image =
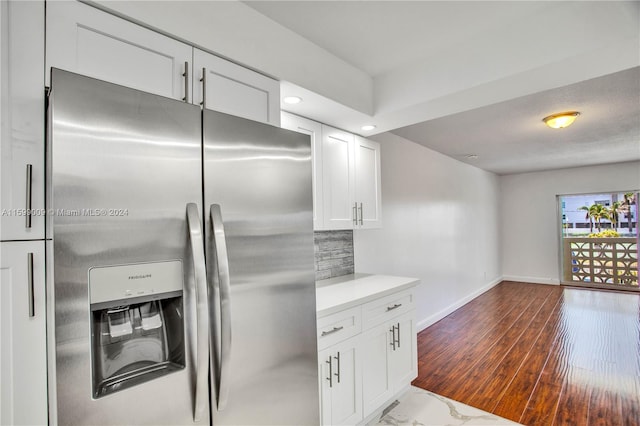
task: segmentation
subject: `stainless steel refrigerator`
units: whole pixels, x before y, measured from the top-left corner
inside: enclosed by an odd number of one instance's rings
[[[47,260],[51,278],[48,282],[50,370],[50,415],[52,423],[87,425],[179,424],[250,425],[319,423],[311,180],[311,150],[308,136],[208,110],[192,105],[55,69],[52,73],[48,112],[48,236],[54,243]]]

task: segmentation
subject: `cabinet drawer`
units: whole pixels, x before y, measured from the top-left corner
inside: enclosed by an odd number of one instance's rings
[[[415,308],[414,294],[413,289],[409,289],[375,300],[363,305],[362,309],[363,323],[364,330],[370,328],[411,310]]]
[[[338,312],[334,314],[324,317],[318,319],[317,326],[318,350],[322,350],[334,344],[360,333],[362,329],[362,322],[361,307],[359,306],[354,308]]]

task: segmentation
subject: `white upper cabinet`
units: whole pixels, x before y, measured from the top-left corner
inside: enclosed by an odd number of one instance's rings
[[[324,229],[356,229],[377,228],[381,227],[381,182],[380,147],[377,143],[349,133],[323,125],[323,135],[322,144],[323,156],[322,165],[324,197],[323,195]]]
[[[354,135],[322,124],[322,149],[323,201],[324,229],[353,229],[356,224],[355,185],[355,158]]]
[[[381,227],[381,165],[379,144],[356,135],[301,117],[282,111],[282,127],[310,135],[312,143],[313,171],[314,230],[364,229]]]
[[[193,47],[87,5],[73,1],[47,1],[46,20],[46,77],[48,86],[50,75],[50,68],[55,67],[144,91],[180,100],[186,99],[191,102],[191,70],[185,71],[185,62],[188,68],[192,61]]]
[[[194,49],[194,103],[204,104],[205,108],[257,121],[271,124],[275,126],[280,126],[280,103],[279,98],[280,86],[278,81],[270,78],[198,49]]]
[[[0,41],[2,39],[0,82],[1,103],[0,166],[0,184],[1,188],[0,207],[2,214],[0,218],[0,240],[31,240],[44,238],[44,179],[45,175],[44,164],[44,78],[42,72],[44,65],[44,4],[40,2],[1,1]]]
[[[312,166],[313,170],[312,174],[313,206],[313,221],[315,230],[322,230],[324,226],[323,220],[322,201],[323,192],[322,187],[322,128],[321,124],[286,112],[282,112],[281,117],[281,127],[309,135],[311,139],[312,159]]]
[[[356,228],[381,228],[381,186],[380,145],[376,142],[368,140],[359,136],[355,136],[355,201],[357,205],[358,220]]]

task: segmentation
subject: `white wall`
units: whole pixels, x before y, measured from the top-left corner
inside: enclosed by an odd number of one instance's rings
[[[560,280],[559,255],[559,232],[556,196],[594,192],[609,192],[635,190],[640,189],[640,161],[608,165],[584,167],[522,174],[506,175],[500,177],[500,205],[502,221],[502,256],[503,278],[507,280],[558,284]]]
[[[390,133],[385,133],[371,138],[381,143],[382,175],[383,229],[354,231],[355,270],[359,272],[418,277],[421,281],[418,291],[417,317],[419,330],[425,328],[499,282],[501,278],[500,252],[498,176],[455,160]]]

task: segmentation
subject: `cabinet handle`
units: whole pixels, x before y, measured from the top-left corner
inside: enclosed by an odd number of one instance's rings
[[[28,253],[27,263],[28,269],[27,267],[28,273],[28,293],[29,313],[29,317],[35,317],[35,311],[34,288],[34,276],[33,253]]]
[[[353,225],[356,226],[358,225],[357,205],[357,201],[356,203],[354,203],[352,215],[353,215]]]
[[[387,313],[388,312],[394,310],[402,306],[402,304],[396,304],[394,305],[386,308]]]
[[[337,352],[337,356],[333,357],[336,359],[337,363],[337,373],[335,373],[335,374],[337,378],[337,383],[340,383],[340,375],[341,371],[340,362],[340,352]]]
[[[396,339],[397,348],[400,348],[400,323],[397,323],[397,329],[395,325],[394,327],[397,331],[397,341]],[[394,336],[395,338],[395,334],[394,332]]]
[[[202,100],[200,103],[204,109],[206,106],[206,68],[202,67],[202,77],[199,81],[203,82],[202,83]]]
[[[360,203],[359,212],[360,210],[360,217],[359,221],[361,226],[363,225],[363,203]]]
[[[26,168],[26,199],[25,204],[26,206],[25,225],[26,228],[32,228],[32,165],[27,163]]]
[[[395,326],[391,326],[393,327],[388,331],[391,333],[392,333],[392,337],[391,341],[390,346],[392,346],[392,350],[396,351],[396,343],[395,330]]]
[[[333,379],[332,362],[332,358],[330,355],[327,361],[324,361],[329,364],[329,376],[330,377],[326,378],[329,382],[329,387],[331,388],[333,384]]]
[[[188,98],[189,80],[188,72],[189,68],[189,63],[185,60],[184,67],[184,72],[182,75],[184,78],[184,96],[182,99],[183,101],[188,103],[189,102]]]
[[[322,337],[332,334],[341,330],[345,327],[343,326],[339,326],[341,327],[333,327],[333,329],[329,331],[323,331],[321,334]]]

